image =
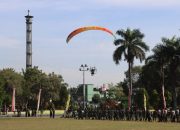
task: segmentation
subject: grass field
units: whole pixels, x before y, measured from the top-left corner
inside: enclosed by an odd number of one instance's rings
[[[47,118],[1,118],[0,121],[0,130],[180,130],[180,123],[168,123],[148,122],[136,122],[118,121],[96,120],[83,120],[67,119],[57,118],[53,119]]]

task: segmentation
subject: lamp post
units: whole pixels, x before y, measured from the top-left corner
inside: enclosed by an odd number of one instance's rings
[[[85,109],[85,99],[86,101],[85,96],[85,71],[88,71],[89,69],[87,65],[85,63],[84,65],[82,64],[79,69],[79,71],[82,71],[83,73],[83,109]]]
[[[91,76],[93,76],[96,72],[97,71],[96,67],[90,67],[89,70],[90,68]]]

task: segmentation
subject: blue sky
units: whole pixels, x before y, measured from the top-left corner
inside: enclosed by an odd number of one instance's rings
[[[79,70],[80,65],[85,63],[91,66],[96,66],[97,70],[97,74],[92,77],[88,71],[86,74],[86,83],[92,83],[96,86],[100,86],[104,83],[113,83],[115,84],[124,79],[124,71],[126,71],[128,66],[127,63],[122,61],[119,65],[115,65],[112,59],[112,55],[115,48],[113,44],[113,37],[101,31],[91,31],[79,34],[71,40],[69,44],[66,43],[66,38],[70,32],[79,27],[92,25],[96,25],[106,27],[114,32],[115,32],[119,29],[126,29],[127,27],[140,29],[145,35],[144,41],[149,45],[151,50],[157,43],[160,43],[162,37],[172,37],[173,35],[180,36],[180,0],[88,0],[28,0],[0,0],[0,48],[0,69],[10,67],[15,69],[16,71],[21,72],[21,68],[25,68],[25,48],[26,44],[25,33],[25,20],[24,16],[27,15],[27,10],[29,9],[34,17],[33,20],[33,65],[38,67],[47,73],[54,72],[62,75],[65,81],[71,86],[75,86],[82,83],[82,74]],[[135,65],[140,64],[136,60]],[[151,52],[146,53],[150,54]]]

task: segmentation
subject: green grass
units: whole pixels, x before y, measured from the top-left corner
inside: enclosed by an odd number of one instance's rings
[[[168,123],[148,122],[139,122],[117,121],[97,120],[82,120],[68,119],[54,118],[56,119],[44,118],[1,118],[0,121],[0,130],[180,130],[180,123]]]

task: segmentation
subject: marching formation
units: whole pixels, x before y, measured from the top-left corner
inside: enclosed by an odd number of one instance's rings
[[[67,111],[65,116],[66,118],[83,119],[108,120],[119,120],[124,121],[122,120],[131,121],[147,121],[152,122],[150,121],[167,122],[180,122],[180,113],[178,108],[175,112],[175,110],[148,110],[136,109],[132,110],[118,109],[110,110],[112,109],[98,109],[100,108],[91,109],[85,108],[85,110],[84,110],[81,108],[77,109],[79,110],[69,110]]]

